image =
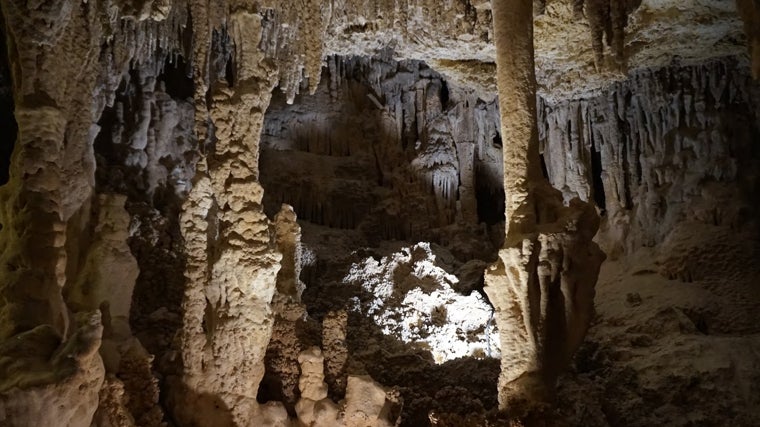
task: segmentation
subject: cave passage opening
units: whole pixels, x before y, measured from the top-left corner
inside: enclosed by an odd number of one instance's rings
[[[504,214],[504,197],[499,174],[500,148],[493,138],[498,124],[495,104],[486,105],[464,89],[445,81],[442,76],[420,61],[395,61],[388,57],[329,57],[315,95],[298,95],[291,106],[276,88],[264,121],[261,143],[260,167],[266,214],[273,219],[284,202],[294,207],[302,233],[302,266],[300,278],[305,285],[302,299],[311,320],[296,327],[317,330],[336,312],[347,312],[346,346],[352,362],[385,386],[400,386],[411,404],[404,409],[404,426],[425,425],[429,410],[455,407],[454,397],[486,409],[495,408],[498,352],[490,304],[482,293],[484,268],[495,259],[500,244],[493,242]],[[276,321],[268,355],[267,370],[257,399],[262,402],[299,394],[275,362],[278,343],[284,340]],[[390,364],[402,364],[425,375],[405,376],[401,370],[383,369]],[[341,390],[328,382],[332,399],[342,399]],[[335,359],[326,346],[326,360]],[[368,351],[379,346],[386,351]]]
[[[475,172],[476,193],[478,220],[480,222],[492,226],[505,222],[505,197],[503,187],[494,182],[493,177],[483,168],[478,167]]]

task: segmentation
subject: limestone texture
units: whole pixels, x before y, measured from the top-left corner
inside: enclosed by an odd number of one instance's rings
[[[498,385],[499,408],[520,415],[543,411],[553,401],[556,378],[567,366],[580,345],[592,319],[594,291],[600,265],[605,256],[592,240],[598,228],[598,219],[592,205],[575,198],[565,207],[559,202],[557,193],[541,174],[539,151],[532,13],[532,2],[494,1],[493,5],[495,41],[497,52],[497,76],[503,147],[505,206],[505,238],[498,262],[490,267],[487,273],[485,290],[494,306],[494,315],[500,334],[501,352],[501,372]]]
[[[140,0],[36,1],[0,0],[0,426],[206,427],[573,425],[577,426],[722,425],[753,426],[760,423],[758,338],[760,115],[760,6],[756,0],[376,0]]]

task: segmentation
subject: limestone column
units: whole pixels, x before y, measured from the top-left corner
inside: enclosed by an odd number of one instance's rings
[[[70,320],[62,290],[77,274],[67,270],[67,224],[87,204],[92,192],[95,162],[92,145],[97,129],[94,117],[99,114],[96,102],[100,28],[91,24],[86,8],[77,2],[59,1],[40,4],[0,0],[0,10],[7,34],[9,62],[12,66],[15,115],[19,129],[10,168],[10,180],[0,191],[0,330],[0,426],[88,426],[98,403],[98,393],[104,377],[103,363],[98,353],[102,331],[101,316],[97,310],[79,313]]]
[[[179,388],[174,390],[174,414],[184,423],[202,425],[250,425],[251,420],[262,418],[256,396],[264,371],[264,357],[274,321],[271,303],[275,290],[281,255],[277,250],[273,226],[264,214],[262,204],[263,189],[258,181],[258,163],[259,141],[265,113],[276,81],[277,69],[267,61],[259,48],[262,28],[260,15],[241,5],[228,18],[228,28],[235,47],[233,82],[214,81],[209,84],[208,94],[196,94],[196,102],[208,103],[208,118],[213,125],[215,139],[212,148],[200,162],[193,188],[184,205],[180,221],[186,244],[187,262],[181,345],[184,370]],[[196,82],[206,80],[206,76],[196,76]],[[203,65],[208,58],[196,58]],[[205,73],[201,65],[197,73]],[[199,409],[187,412],[188,407]],[[203,85],[195,90],[206,90]]]
[[[539,162],[536,109],[536,85],[533,44],[533,2],[529,0],[493,0],[492,5],[503,147],[506,229],[505,243],[498,261],[486,271],[486,291],[494,307],[502,348],[501,372],[498,385],[500,409],[519,417],[544,410],[552,402],[557,377],[567,366],[584,337],[592,316],[594,288],[604,255],[592,240],[600,222],[593,206],[576,199],[564,207],[561,194],[550,186],[542,175]]]
[[[520,234],[533,229],[536,223],[534,203],[530,189],[531,184],[539,181],[541,177],[538,148],[538,131],[536,119],[536,83],[533,46],[533,2],[529,0],[493,0],[492,5],[494,28],[494,37],[497,54],[497,79],[503,148],[506,224],[505,228],[507,237]]]

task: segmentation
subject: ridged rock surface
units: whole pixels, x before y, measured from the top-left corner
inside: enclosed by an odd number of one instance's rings
[[[598,96],[555,104],[539,101],[540,131],[543,156],[551,183],[563,192],[566,200],[576,197],[595,201],[606,213],[603,241],[611,254],[643,245],[651,246],[661,243],[666,234],[681,220],[694,219],[738,228],[751,219],[757,208],[757,150],[755,142],[760,134],[759,117],[760,94],[756,83],[752,82],[745,62],[728,58],[694,66],[674,66],[634,73],[629,81],[613,85]]]
[[[76,1],[30,2],[0,0],[0,207],[0,424],[16,426],[288,425],[307,420],[352,425],[414,425],[472,417],[475,426],[496,403],[497,360],[468,347],[470,357],[437,364],[428,347],[448,357],[461,341],[482,343],[493,328],[482,292],[483,270],[503,241],[502,145],[495,96],[493,33],[490,2],[417,0],[255,1]],[[612,43],[599,49],[599,2],[588,2],[583,17],[569,0],[553,0],[534,21],[542,151],[547,177],[566,196],[596,201],[603,218],[598,242],[618,260],[601,271],[599,317],[576,363],[576,373],[560,379],[559,414],[578,425],[639,425],[693,423],[751,425],[757,421],[757,258],[758,86],[748,78],[758,71],[757,1],[642,0],[630,8],[626,27],[617,1]],[[434,304],[409,310],[399,303],[379,315],[390,335],[365,314],[375,288],[346,278],[352,265],[375,264],[384,286],[396,286],[408,276],[444,278]],[[414,343],[403,342],[405,314],[414,310],[433,322],[446,318],[438,304],[477,300],[483,313],[449,344],[445,339],[456,322],[415,330]],[[402,262],[414,248],[425,248],[422,262]],[[687,365],[693,355],[697,373]]]

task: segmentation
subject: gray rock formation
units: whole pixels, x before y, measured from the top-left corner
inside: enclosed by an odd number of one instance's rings
[[[535,63],[512,68],[534,76],[517,107],[497,108],[494,9],[490,1],[393,0],[289,1],[108,0],[35,2],[0,1],[0,426],[95,426],[498,425],[520,414],[507,403],[515,375],[536,374],[557,398],[539,421],[559,425],[756,425],[760,419],[758,359],[758,162],[759,111],[758,66],[758,1],[556,0],[525,3],[514,42],[534,33]],[[595,316],[590,298],[599,260],[592,238],[611,255],[599,273]],[[548,290],[543,306],[524,288],[503,286],[511,276],[513,284]],[[524,60],[533,47],[499,44]],[[523,194],[539,202],[524,204],[524,224],[516,216]],[[529,130],[524,138],[509,129]]]
[[[760,131],[757,119],[760,96],[756,83],[752,82],[746,63],[732,58],[724,58],[696,66],[675,65],[657,70],[647,70],[634,73],[628,82],[615,84],[599,96],[556,104],[539,101],[540,133],[544,161],[551,183],[562,191],[566,201],[578,196],[584,200],[595,200],[598,208],[606,212],[600,241],[609,253],[617,254],[626,249],[630,251],[642,245],[651,246],[658,245],[679,221],[693,219],[738,227],[752,219],[759,203],[754,189],[758,187],[756,140]]]

